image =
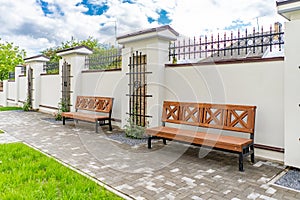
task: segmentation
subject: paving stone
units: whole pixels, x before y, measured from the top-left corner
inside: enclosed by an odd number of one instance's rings
[[[284,195],[282,199],[285,200],[298,200],[300,199],[295,196],[290,196],[287,194],[288,195]]]
[[[0,129],[4,129],[8,133],[0,134],[0,142],[23,141],[74,167],[136,199],[193,199],[198,200],[217,199],[228,199],[232,200],[245,199],[283,199],[300,200],[300,194],[286,189],[268,184],[272,177],[281,172],[285,168],[282,164],[257,158],[256,164],[252,165],[249,160],[245,161],[245,172],[238,172],[237,155],[212,150],[204,157],[198,153],[204,153],[204,149],[196,147],[188,147],[181,144],[169,142],[167,147],[160,142],[155,143],[150,151],[145,143],[133,149],[128,145],[118,143],[108,139],[107,134],[120,133],[120,129],[115,126],[113,132],[108,132],[107,128],[103,127],[99,134],[95,134],[93,124],[82,122],[75,124],[69,123],[64,126],[60,123],[51,122],[43,120],[52,116],[37,112],[6,112],[0,114]]]

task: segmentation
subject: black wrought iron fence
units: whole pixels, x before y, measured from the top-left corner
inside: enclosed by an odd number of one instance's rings
[[[15,72],[9,72],[8,75],[8,80],[15,80]]]
[[[22,66],[21,69],[21,74],[26,76],[26,66]]]
[[[174,42],[170,43],[169,50],[169,61],[176,63],[181,60],[197,60],[199,61],[208,58],[214,58],[215,60],[228,59],[234,59],[250,57],[262,57],[266,51],[272,52],[273,51],[282,51],[284,43],[284,32],[281,31],[281,25],[277,25],[277,26],[273,31],[272,25],[268,31],[264,31],[263,26],[260,31],[256,31],[254,27],[253,30],[250,34],[246,28],[245,32],[243,36],[239,30],[235,36],[232,31],[229,37],[225,32],[223,37],[219,34],[215,38],[212,34],[210,38],[208,36],[200,37],[197,40],[196,37],[187,39],[178,40]]]
[[[3,92],[3,81],[0,81],[0,92]]]
[[[46,62],[43,67],[43,71],[47,73],[48,74],[59,74],[59,62]]]
[[[117,69],[121,68],[122,64],[122,62],[121,49],[111,48],[113,49],[109,49],[103,50],[100,52],[86,56],[85,63],[85,68],[89,70],[100,70],[113,69]]]

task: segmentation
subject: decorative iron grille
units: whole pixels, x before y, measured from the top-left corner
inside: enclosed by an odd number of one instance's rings
[[[178,60],[189,60],[198,59],[198,61],[202,60],[206,58],[214,58],[215,60],[228,59],[236,59],[250,57],[262,57],[267,50],[271,52],[275,49],[281,52],[284,44],[284,34],[281,30],[281,24],[277,25],[276,30],[274,30],[270,27],[269,31],[264,31],[263,26],[260,31],[256,31],[254,27],[252,33],[248,33],[247,28],[245,31],[245,35],[241,35],[241,31],[238,31],[237,36],[234,36],[232,31],[229,37],[225,32],[222,39],[219,33],[215,38],[212,34],[210,38],[206,37],[208,36],[201,37],[197,40],[195,36],[193,39],[188,39],[178,40],[174,42],[170,43],[169,50],[169,61],[171,61],[175,64]]]
[[[64,62],[62,68],[62,93],[61,106],[65,109],[67,109],[63,111],[70,111],[71,102],[70,99],[71,95],[70,95],[72,91],[71,90],[71,74],[70,76],[71,65],[66,62]]]
[[[104,50],[98,53],[92,54],[88,56],[86,56],[85,61],[85,68],[89,70],[102,70],[113,69],[117,69],[121,68],[122,64],[122,62],[121,49],[111,48],[113,49],[110,49]]]
[[[129,75],[129,94],[126,96],[129,96],[129,113],[128,113],[134,124],[141,126],[146,126],[146,118],[150,117],[152,116],[147,115],[147,109],[146,111],[147,102],[146,98],[151,97],[152,97],[152,95],[148,95],[147,92],[147,81],[146,76],[147,74],[151,74],[151,72],[147,72],[146,61],[146,55],[142,55],[141,51],[140,53],[136,52],[137,53],[133,54],[129,61],[129,73],[126,74]]]
[[[28,69],[27,80],[27,100],[26,100],[28,104],[29,108],[32,108],[33,94],[33,70],[30,66]]]

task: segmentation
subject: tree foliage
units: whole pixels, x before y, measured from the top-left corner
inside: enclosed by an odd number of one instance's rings
[[[75,40],[72,36],[71,40],[64,42],[62,42],[60,46],[54,47],[49,48],[41,52],[41,53],[49,58],[51,63],[58,62],[61,58],[61,57],[57,55],[57,51],[79,46],[85,46],[93,50],[93,51],[97,51],[101,48],[97,39],[92,38],[94,37],[89,37],[88,39],[84,40]]]
[[[114,46],[102,44],[98,42],[98,40],[91,37],[85,40],[75,40],[72,36],[71,40],[64,42],[62,42],[60,46],[49,48],[41,52],[45,56],[49,57],[50,60],[47,65],[49,66],[53,65],[57,65],[57,64],[61,58],[61,57],[57,55],[58,51],[62,50],[79,46],[85,46],[89,48],[93,51],[93,54],[89,56],[91,57],[89,69],[108,69],[117,68],[121,67],[121,58],[118,54],[118,48],[114,47]],[[94,57],[97,62],[98,63],[93,63],[93,59]],[[56,74],[59,71],[55,71]],[[100,64],[99,60],[101,60]]]
[[[0,40],[0,80],[2,81],[6,79],[8,79],[8,73],[14,71],[15,67],[16,66],[24,63],[24,60],[23,60],[26,54],[25,50],[21,49],[17,46],[14,46],[14,44],[9,42],[1,42],[1,37]]]

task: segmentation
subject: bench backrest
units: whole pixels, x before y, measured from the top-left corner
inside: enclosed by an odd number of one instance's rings
[[[162,120],[164,122],[174,123],[179,124],[185,124],[194,126],[198,126],[208,128],[213,128],[233,131],[244,132],[253,134],[255,125],[255,116],[256,106],[235,105],[225,104],[219,104],[197,103],[177,102],[165,101],[163,105]]]
[[[79,110],[85,110],[97,112],[111,113],[112,109],[113,102],[113,98],[105,97],[101,97],[83,96],[77,96],[76,104],[75,107],[76,111]]]

